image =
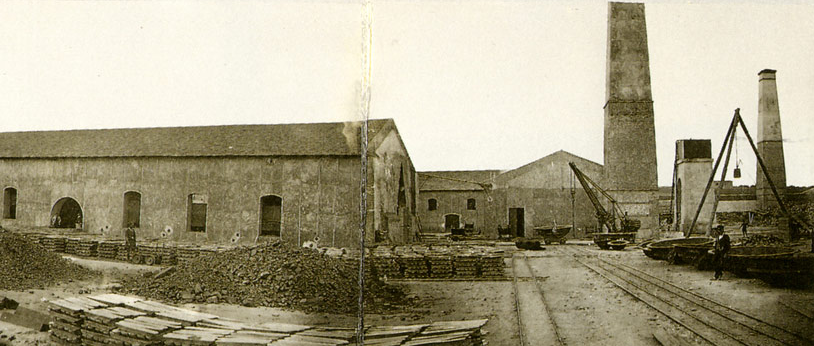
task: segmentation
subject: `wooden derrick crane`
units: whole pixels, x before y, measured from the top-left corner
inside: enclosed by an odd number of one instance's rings
[[[629,219],[620,207],[617,201],[609,194],[580,170],[576,166],[573,162],[569,162],[569,166],[572,170],[579,181],[585,192],[595,209],[597,218],[600,224],[606,227],[608,233],[635,232],[640,228],[641,224],[640,220]],[[602,194],[611,204],[610,211],[606,210],[593,191],[594,188]],[[620,217],[620,225],[617,227],[616,221],[617,215]]]

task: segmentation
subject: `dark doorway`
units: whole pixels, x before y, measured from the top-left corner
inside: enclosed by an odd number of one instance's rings
[[[445,232],[447,233],[451,233],[453,228],[454,229],[458,229],[460,226],[460,215],[454,214],[448,214],[444,216],[444,224]]]
[[[4,197],[3,204],[4,202],[3,208],[4,206],[3,217],[6,219],[16,219],[17,189],[9,187],[4,190]]]
[[[516,237],[525,237],[524,211],[524,208],[509,208],[509,228],[512,235]]]
[[[260,235],[264,236],[268,235],[273,236],[280,236],[281,232],[281,222],[282,198],[274,195],[270,195],[261,197],[261,212],[260,231]]]
[[[51,212],[51,227],[58,228],[81,228],[83,216],[81,208],[78,202],[72,198],[68,197],[65,197],[58,200],[54,205]]]
[[[141,194],[137,192],[133,191],[129,191],[124,194],[123,227],[133,227],[137,228],[140,227],[140,206]]]
[[[188,197],[188,230],[194,232],[206,232],[207,204],[208,199],[206,195],[198,194],[190,194]]]

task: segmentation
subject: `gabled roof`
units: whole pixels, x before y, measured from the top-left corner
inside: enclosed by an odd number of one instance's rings
[[[536,166],[541,164],[545,164],[549,162],[563,162],[566,164],[573,161],[577,166],[581,170],[588,172],[592,170],[602,170],[602,165],[597,163],[562,150],[560,150],[515,169],[506,172],[500,175],[500,180],[503,181],[509,180],[521,175],[531,170]]]
[[[430,171],[418,172],[419,186],[419,191],[478,191],[484,189],[482,184],[487,184],[491,185],[493,177],[501,172],[497,170],[471,170],[469,171]]]
[[[0,133],[0,158],[127,157],[202,157],[225,156],[291,156],[360,155],[359,130],[361,122],[348,122],[254,125],[237,125],[148,128],[15,132]],[[387,124],[394,123],[392,119],[369,120],[369,130],[374,132]]]

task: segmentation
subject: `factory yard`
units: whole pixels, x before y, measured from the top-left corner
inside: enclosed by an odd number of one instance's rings
[[[440,279],[392,279],[387,283],[402,289],[407,295],[405,304],[366,314],[365,325],[402,326],[436,322],[489,319],[482,329],[489,345],[659,345],[655,335],[661,340],[678,339],[689,345],[744,343],[758,345],[782,344],[803,345],[813,343],[814,289],[810,286],[803,288],[776,288],[756,279],[740,278],[726,272],[723,280],[713,281],[711,271],[699,271],[688,265],[673,265],[646,257],[639,248],[631,247],[621,251],[601,250],[586,241],[572,241],[567,245],[554,245],[540,251],[521,251],[506,243],[498,243],[504,251],[505,277],[482,280]],[[121,279],[154,275],[165,267],[76,258],[72,257],[73,262],[102,273],[92,279],[63,282],[43,289],[0,291],[0,295],[15,300],[23,306],[46,314],[48,302],[67,297],[92,296],[115,291]],[[236,304],[187,303],[181,307],[251,324],[272,322],[352,328],[358,323],[354,314],[325,312],[305,312],[301,309],[262,307],[247,307]],[[0,318],[0,345],[14,337],[12,344],[32,345],[51,343],[48,332],[38,332],[4,322]],[[711,328],[706,323],[723,330],[733,338]],[[663,280],[681,288],[671,288],[659,280]],[[809,244],[800,243],[799,248],[804,251]],[[713,305],[706,298],[723,305]]]

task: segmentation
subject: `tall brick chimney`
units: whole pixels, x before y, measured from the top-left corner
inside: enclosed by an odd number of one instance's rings
[[[647,37],[644,4],[609,2],[606,84],[606,103],[604,109],[604,185],[633,217],[641,220],[643,229],[655,230],[658,226],[658,187],[653,103],[651,91]]]
[[[757,143],[758,151],[765,163],[770,176],[782,198],[785,191],[786,179],[784,155],[776,80],[776,70],[764,69],[758,73],[759,79],[758,130],[757,135]],[[762,208],[778,205],[762,170],[758,165],[756,176],[756,187],[757,207]]]

